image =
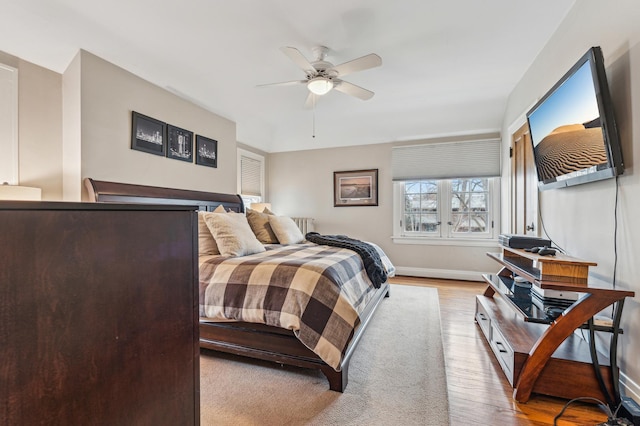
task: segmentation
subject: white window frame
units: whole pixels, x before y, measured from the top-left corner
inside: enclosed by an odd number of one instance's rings
[[[259,154],[239,148],[237,150],[237,191],[243,200],[245,207],[249,206],[252,203],[256,203],[263,202],[265,197],[265,157]],[[256,160],[260,162],[260,196],[243,194],[242,191],[242,157],[247,157]]]
[[[400,194],[399,201],[399,208],[398,229],[401,236],[409,238],[419,237],[440,238],[442,237],[442,232],[443,226],[439,225],[436,232],[409,232],[405,231],[403,222],[405,218],[405,202],[404,198],[405,192],[404,187],[405,181],[395,183]],[[443,202],[443,187],[442,180],[434,179],[416,179],[411,182],[426,181],[435,181],[437,186],[436,201],[438,208],[436,212],[436,220],[441,223],[443,215],[440,208]]]
[[[433,233],[405,233],[402,221],[404,217],[404,183],[400,181],[393,182],[393,242],[399,244],[459,245],[472,246],[484,246],[488,243],[496,243],[499,234],[500,212],[499,192],[500,188],[500,178],[488,178],[489,190],[489,214],[488,221],[489,227],[488,232],[475,234],[470,233],[460,234],[452,234],[451,226],[446,223],[450,220],[451,208],[451,179],[438,181],[438,210],[439,232]]]
[[[18,130],[18,69],[12,67],[4,64],[0,63],[0,151],[2,154],[0,157],[0,184],[6,182],[13,185],[19,185],[19,161]]]

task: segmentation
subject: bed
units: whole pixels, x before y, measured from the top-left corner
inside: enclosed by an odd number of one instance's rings
[[[389,295],[389,283],[385,282],[374,285],[369,281],[360,257],[350,250],[307,243],[284,245],[265,245],[265,251],[236,258],[206,255],[200,256],[200,347],[232,354],[306,368],[319,369],[328,378],[330,390],[342,392],[347,387],[349,364],[355,350],[379,304]],[[221,206],[228,212],[244,213],[242,198],[237,195],[175,189],[101,181],[87,178],[85,184],[90,201],[110,203],[176,204],[189,205],[202,212],[212,212]],[[246,308],[256,307],[256,300],[243,295],[268,292],[282,295],[282,287],[308,286],[307,282],[288,284],[282,283],[287,276],[291,279],[314,281],[315,289],[298,292],[296,297],[287,296],[288,301],[293,300],[304,309],[318,299],[328,299],[345,313],[347,308],[355,310],[342,316],[350,322],[346,329],[321,335],[326,324],[317,325],[318,319],[324,315],[322,309],[306,315],[311,320],[303,320],[281,316],[271,320],[259,310]],[[229,296],[230,287],[238,289],[246,300],[233,304],[234,295]],[[222,275],[235,277],[229,284],[220,279]],[[268,271],[277,268],[280,273],[260,272],[259,264]],[[333,279],[341,280],[338,288],[330,283]],[[259,317],[267,318],[266,323],[253,322]],[[304,273],[295,273],[293,268],[304,268]],[[392,266],[380,250],[386,266]],[[326,315],[327,323],[334,316]],[[305,298],[301,303],[299,294]]]

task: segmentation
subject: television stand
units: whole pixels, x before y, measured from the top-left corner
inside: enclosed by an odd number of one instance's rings
[[[542,256],[522,250],[503,247],[502,253],[486,253],[503,267],[497,275],[489,274],[483,276],[488,286],[483,295],[477,295],[475,319],[509,381],[514,388],[514,398],[519,402],[527,402],[533,392],[569,399],[588,396],[613,405],[619,401],[618,372],[616,361],[617,338],[622,331],[619,326],[624,299],[633,296],[635,292],[589,287],[587,283],[588,268],[597,264],[559,254],[554,257]],[[531,284],[545,290],[579,293],[580,297],[574,302],[556,319],[550,318],[530,290],[514,282],[516,276],[524,277]],[[589,329],[589,342],[594,342],[594,331],[611,332],[611,342],[608,356],[597,352],[595,347],[573,332],[580,328]],[[610,305],[615,305],[613,324],[605,326],[595,324],[592,317]]]

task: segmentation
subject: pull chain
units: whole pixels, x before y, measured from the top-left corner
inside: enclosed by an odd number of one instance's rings
[[[315,112],[316,96],[314,95],[312,95],[312,138],[315,138]]]

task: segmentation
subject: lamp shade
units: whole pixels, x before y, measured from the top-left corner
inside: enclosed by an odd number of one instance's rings
[[[323,95],[329,92],[334,86],[333,81],[327,78],[323,77],[317,77],[308,81],[307,86],[309,90],[313,93],[317,95]]]
[[[263,212],[266,208],[267,209],[271,210],[271,203],[251,203],[250,207],[251,209],[259,212]]]
[[[32,201],[41,201],[41,189],[39,188],[4,184],[0,186],[0,200],[9,200]]]

